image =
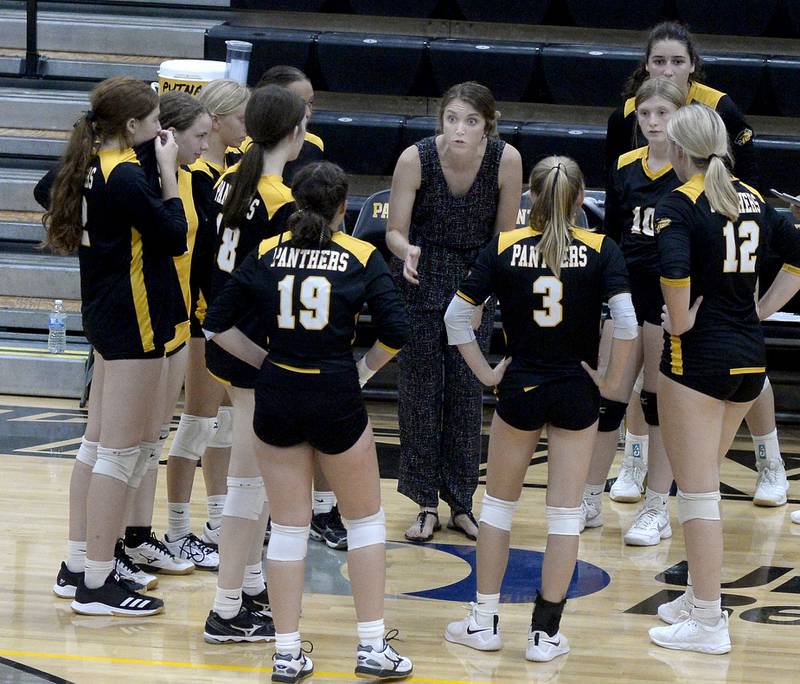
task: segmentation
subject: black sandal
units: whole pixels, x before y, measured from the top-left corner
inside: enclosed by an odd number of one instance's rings
[[[447,524],[447,528],[458,532],[462,534],[470,540],[475,541],[477,540],[477,536],[472,534],[455,522],[456,517],[460,515],[466,515],[471,522],[478,528],[479,526],[471,511],[451,511],[451,516]]]
[[[417,516],[417,521],[419,524],[420,533],[424,528],[427,520],[427,516],[431,515],[436,519],[431,534],[426,537],[410,537],[406,532],[404,536],[407,540],[413,542],[429,542],[433,537],[433,532],[439,531],[441,528],[438,513],[433,511],[420,511]]]

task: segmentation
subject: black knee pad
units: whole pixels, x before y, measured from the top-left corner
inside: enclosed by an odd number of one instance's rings
[[[598,427],[598,431],[603,432],[612,432],[618,430],[626,412],[627,408],[627,403],[610,400],[601,397],[600,403]]]
[[[643,390],[640,393],[640,400],[642,409],[646,423],[651,426],[658,426],[659,424],[657,397],[656,393]]]

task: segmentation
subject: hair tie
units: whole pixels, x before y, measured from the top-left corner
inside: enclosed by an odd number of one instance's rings
[[[91,109],[90,109],[85,112],[85,118],[89,123],[93,123],[97,120],[97,116],[95,112]]]
[[[714,153],[712,153],[707,159],[708,163],[709,162],[714,158],[722,160],[722,158],[718,155]]]

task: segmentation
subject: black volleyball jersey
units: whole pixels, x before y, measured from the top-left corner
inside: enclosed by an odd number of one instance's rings
[[[501,384],[502,389],[525,388],[567,376],[585,376],[581,361],[597,366],[602,301],[630,289],[622,253],[618,246],[605,236],[577,228],[573,228],[573,238],[561,266],[560,279],[546,266],[538,248],[542,233],[529,227],[500,233],[481,251],[465,281],[461,283],[457,295],[472,304],[479,304],[494,292],[499,300],[507,346],[506,355],[513,358]]]
[[[656,172],[651,171],[646,162],[650,147],[646,146],[620,156],[612,176],[612,187],[606,197],[604,231],[620,245],[629,271],[638,271],[657,276],[659,272],[659,263],[653,219],[657,202],[668,193],[681,184],[670,163]]]
[[[680,336],[666,336],[661,369],[679,375],[732,375],[765,371],[765,352],[763,338],[755,307],[754,296],[762,253],[768,247],[787,262],[786,268],[800,275],[800,231],[765,202],[756,190],[735,179],[734,184],[739,196],[739,218],[735,221],[712,211],[704,191],[704,175],[699,173],[662,200],[657,207],[655,216],[662,285],[670,287],[691,287],[690,302],[703,295],[693,328]]]
[[[735,165],[734,170],[737,176],[757,188],[760,187],[760,178],[755,156],[754,141],[754,133],[736,104],[729,95],[700,83],[691,81],[685,104],[699,103],[707,105],[718,113],[725,124],[730,140]],[[627,98],[623,106],[614,111],[609,119],[606,138],[606,163],[609,175],[618,157],[624,153],[640,146],[646,141],[638,126],[635,110],[635,97]]]
[[[212,332],[221,332],[235,325],[239,328],[244,316],[258,317],[269,339],[268,360],[286,369],[300,373],[334,372],[354,369],[352,347],[358,315],[366,301],[376,329],[379,343],[394,353],[405,344],[408,334],[408,325],[404,306],[383,258],[375,246],[338,231],[333,234],[331,243],[323,249],[303,249],[292,246],[290,232],[264,240],[233,273],[231,278],[209,307],[204,328]]]
[[[295,209],[290,189],[284,185],[280,176],[274,175],[262,176],[245,218],[239,228],[226,227],[222,221],[222,208],[234,180],[238,166],[234,166],[222,175],[215,189],[215,198],[218,214],[217,231],[210,292],[209,305],[230,279],[233,273],[264,239],[282,233],[288,218]],[[252,386],[256,371],[252,367],[221,349],[211,341],[206,348],[207,367],[216,377],[241,387]],[[263,347],[267,346],[267,335],[256,315],[244,315],[236,325],[255,342]]]
[[[324,142],[320,137],[310,132],[306,131],[303,144],[297,158],[286,163],[283,172],[283,181],[287,186],[291,186],[294,176],[299,169],[310,163],[324,160]],[[252,140],[248,135],[239,148],[228,148],[228,158],[238,161],[252,143]]]
[[[116,358],[126,358],[117,354],[117,350],[134,358],[143,353],[158,352],[175,335],[175,326],[187,319],[172,257],[186,253],[187,223],[182,201],[178,198],[163,200],[159,191],[157,169],[147,168],[148,162],[139,158],[139,147],[120,150],[100,150],[88,169],[83,192],[83,230],[79,252],[83,320],[90,341]]]

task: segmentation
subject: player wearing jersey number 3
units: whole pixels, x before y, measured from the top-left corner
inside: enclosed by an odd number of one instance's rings
[[[600,391],[604,394],[618,386],[638,332],[622,253],[612,239],[574,227],[574,214],[583,201],[583,176],[575,161],[564,157],[547,157],[533,168],[530,190],[537,196],[528,227],[498,234],[480,254],[446,311],[445,320],[450,345],[457,345],[467,364],[484,385],[499,386],[499,398],[490,433],[486,492],[483,501],[477,547],[477,599],[469,616],[446,626],[445,639],[484,651],[501,649],[498,615],[500,588],[507,561],[511,526],[530,459],[546,424],[548,441],[548,484],[545,507],[548,535],[542,574],[542,586],[535,603],[525,657],[533,661],[548,661],[569,651],[569,644],[559,629],[566,593],[576,562],[582,518],[580,504],[597,431]],[[509,357],[492,370],[479,349],[470,321],[475,307],[494,293],[499,298]],[[601,308],[604,297],[609,302],[614,322],[614,339],[607,372],[603,376],[588,365],[597,361]]]

